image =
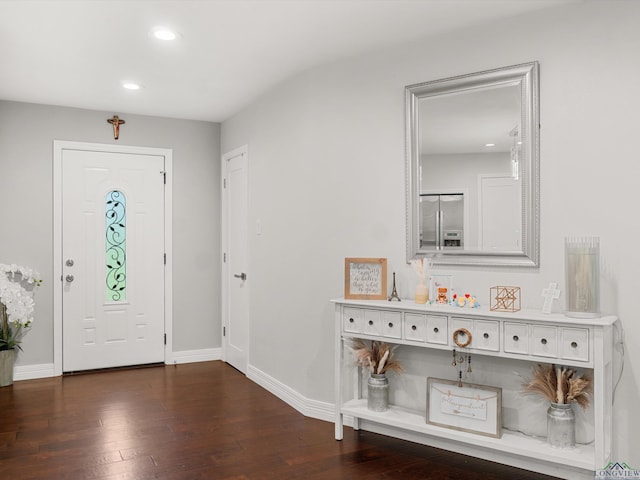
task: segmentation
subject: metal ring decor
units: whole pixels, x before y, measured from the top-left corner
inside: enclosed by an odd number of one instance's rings
[[[467,346],[471,344],[472,340],[472,335],[470,331],[465,328],[457,328],[453,333],[453,340],[456,345],[461,348],[467,347]],[[459,341],[458,337],[461,333],[467,336],[467,340],[463,342]]]

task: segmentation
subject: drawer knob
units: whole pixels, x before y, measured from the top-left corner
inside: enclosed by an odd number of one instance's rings
[[[349,322],[352,323],[354,323],[354,319],[353,318],[349,318]]]
[[[388,325],[389,328],[393,328],[393,326],[394,326],[392,322],[389,322]]]
[[[486,340],[487,339],[489,338],[489,334],[488,333],[484,333],[483,336]]]
[[[573,348],[577,348],[578,346],[577,342],[573,341],[572,343],[571,341],[571,347]]]
[[[433,331],[435,332],[433,333],[438,333],[439,331],[438,327],[434,327]]]
[[[541,344],[546,345],[548,342],[546,338],[542,338],[541,340]]]
[[[371,320],[369,320],[368,324],[371,326],[375,323]]]
[[[513,336],[513,341],[517,342],[519,341],[519,337],[516,335]]]
[[[417,326],[415,325],[414,324],[411,328],[413,331],[417,330]]]

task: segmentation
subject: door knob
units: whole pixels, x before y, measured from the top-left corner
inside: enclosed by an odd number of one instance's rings
[[[66,266],[71,267],[74,265],[74,260],[72,259],[67,259],[65,263],[66,263]]]
[[[247,277],[246,273],[243,272],[239,274],[234,274],[234,277],[237,278],[238,278],[244,281],[248,278]]]
[[[74,276],[69,274],[65,278],[66,282],[69,282],[70,283],[74,281]]]

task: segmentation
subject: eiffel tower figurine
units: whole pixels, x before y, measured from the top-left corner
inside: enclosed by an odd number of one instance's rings
[[[397,293],[396,286],[395,275],[396,275],[394,271],[393,273],[393,286],[391,296],[389,296],[388,301],[392,301],[394,299],[401,301],[401,300]]]

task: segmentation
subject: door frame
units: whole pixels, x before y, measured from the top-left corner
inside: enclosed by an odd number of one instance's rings
[[[54,376],[60,376],[63,372],[63,320],[62,309],[63,291],[62,274],[62,158],[64,150],[76,150],[147,155],[163,156],[165,160],[164,227],[165,252],[167,256],[164,279],[164,318],[166,339],[164,347],[164,364],[173,364],[172,337],[173,328],[172,305],[172,154],[172,149],[69,141],[54,140],[53,145],[53,277],[53,321]]]
[[[228,193],[224,183],[227,181],[227,163],[228,159],[243,155],[247,158],[246,168],[247,190],[247,206],[249,199],[249,176],[248,145],[244,145],[233,150],[226,152],[221,157],[221,261],[221,334],[222,360],[227,362],[227,344],[225,331],[228,327],[229,319],[228,285],[229,277],[233,274],[229,270],[226,255],[228,248]],[[247,368],[249,365],[251,315],[249,307],[247,349],[246,353],[247,359]],[[248,237],[247,240],[247,269],[249,269],[249,254]],[[250,286],[246,286],[249,289],[247,294],[250,298]],[[247,224],[247,238],[249,235],[249,229]],[[248,222],[248,218],[244,219]]]

